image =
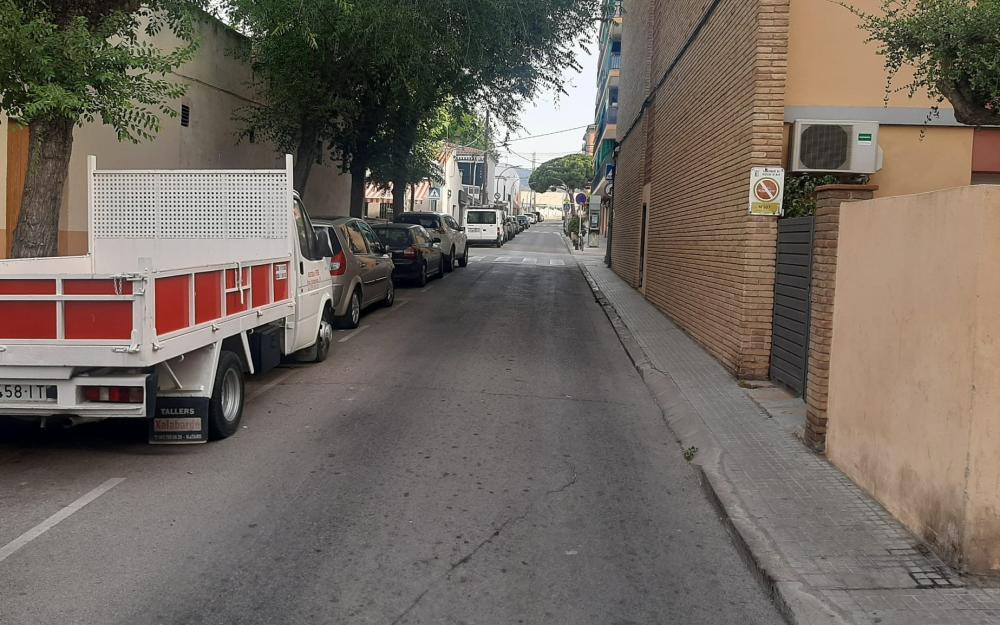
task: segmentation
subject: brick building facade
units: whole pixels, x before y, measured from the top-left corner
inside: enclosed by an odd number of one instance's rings
[[[616,178],[612,259],[613,269],[714,354],[726,366],[739,377],[762,378],[767,376],[771,334],[776,227],[774,218],[749,216],[746,209],[750,167],[783,164],[783,102],[787,49],[788,0],[715,0],[707,5],[701,1],[630,0],[626,2],[619,135],[623,136]]]

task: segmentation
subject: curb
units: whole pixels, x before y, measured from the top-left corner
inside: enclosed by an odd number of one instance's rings
[[[605,296],[583,263],[578,262],[578,266],[615,331],[624,349],[652,395],[668,427],[682,449],[697,447],[697,456],[689,462],[698,473],[704,492],[720,516],[739,554],[786,620],[793,625],[849,625],[848,621],[821,599],[815,589],[805,583],[785,561],[766,530],[749,515],[726,473],[724,452],[712,434],[705,426],[695,408],[689,403],[668,373],[656,369],[640,344],[621,318],[614,306]]]

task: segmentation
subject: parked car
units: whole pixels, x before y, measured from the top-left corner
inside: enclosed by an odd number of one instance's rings
[[[544,221],[544,217],[543,216],[540,212],[537,211],[533,213],[537,219],[539,223]]]
[[[466,211],[465,224],[469,244],[492,244],[498,248],[502,246],[506,238],[504,231],[503,218],[502,212],[498,210],[485,208],[471,208]]]
[[[468,242],[465,230],[449,215],[430,212],[405,212],[395,219],[396,223],[416,224],[422,226],[435,238],[439,238],[441,249],[445,257],[445,272],[452,272],[456,259],[460,268],[468,265]]]
[[[394,263],[370,225],[358,218],[340,218],[333,220],[318,220],[314,222],[314,230],[328,236],[333,256],[328,259],[329,270],[334,282],[334,311],[336,326],[343,328],[356,328],[359,324],[362,310],[375,304],[392,305],[394,301],[394,287],[392,279]]]
[[[518,215],[517,220],[521,223],[522,230],[526,230],[530,228],[531,221],[528,216],[524,215]]]
[[[530,224],[534,224],[538,221],[536,217],[533,213],[525,213],[528,219]]]
[[[444,277],[445,265],[444,255],[441,251],[440,245],[422,226],[411,224],[387,224],[374,227],[376,234],[392,258],[394,269],[392,276],[395,281],[408,280],[422,287],[426,284],[430,276]]]
[[[505,230],[506,230],[507,241],[513,240],[517,234],[517,229],[514,223],[513,218],[509,216],[505,216],[504,219]]]

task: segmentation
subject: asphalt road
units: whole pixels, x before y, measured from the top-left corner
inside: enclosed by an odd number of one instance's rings
[[[108,423],[45,433],[0,421],[0,623],[7,625],[129,624],[572,624],[780,624],[781,619],[741,560],[639,377],[552,224],[532,227],[503,249],[476,249],[473,263],[424,289],[400,289],[395,307],[368,313],[360,331],[338,333],[334,351],[324,365],[279,369],[253,382],[243,430],[227,441],[196,447],[149,447],[141,424]],[[28,543],[24,533],[89,492],[97,497]],[[3,554],[13,540],[22,548]]]

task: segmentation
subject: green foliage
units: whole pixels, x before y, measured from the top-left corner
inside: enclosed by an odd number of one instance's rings
[[[805,173],[803,174],[789,174],[785,177],[784,190],[784,217],[799,217],[810,216],[815,213],[816,206],[815,191],[816,187],[828,184],[835,184],[839,182],[839,178],[834,175],[817,176]]]
[[[514,127],[523,104],[543,88],[561,89],[563,69],[576,66],[575,42],[586,36],[599,9],[599,0],[535,0],[512,7],[508,0],[338,0],[225,0],[236,24],[254,40],[250,57],[263,84],[263,105],[243,112],[245,126],[283,146],[306,147],[319,145],[343,162],[345,169],[377,171],[380,179],[402,180],[425,168],[413,150],[428,154],[427,142],[442,140],[433,133],[442,105],[462,111],[489,111],[496,126]]]
[[[572,190],[587,188],[593,177],[593,159],[586,154],[571,154],[542,163],[532,174],[529,180],[529,187],[536,192],[543,193],[560,186],[565,185]]]
[[[892,82],[905,67],[913,67],[913,78],[900,88],[912,96],[924,89],[939,103],[946,99],[950,101],[959,122],[972,125],[1000,124],[1000,4],[1000,0],[882,0],[881,13],[870,14],[845,4],[847,8],[860,17],[862,29],[868,32],[870,41],[878,41],[889,75],[887,95],[892,92]]]
[[[99,119],[115,129],[120,140],[151,139],[159,129],[159,114],[176,115],[169,102],[183,95],[184,86],[165,79],[164,75],[190,59],[195,49],[193,31],[195,11],[200,2],[179,0],[85,0],[78,1],[0,0],[0,106],[4,112],[26,124],[39,120],[65,119],[77,122]],[[172,31],[181,41],[179,48],[164,51],[154,46],[147,38],[165,30]]]

